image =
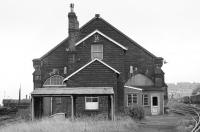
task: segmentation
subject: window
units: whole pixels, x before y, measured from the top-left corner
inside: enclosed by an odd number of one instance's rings
[[[103,45],[97,44],[93,44],[95,45],[91,45],[91,58],[92,60],[96,58],[100,60],[104,59],[103,58]]]
[[[44,86],[57,86],[64,85],[63,81],[64,77],[57,75],[53,75],[55,76],[52,76],[45,81],[43,85]]]
[[[153,97],[153,106],[158,106],[158,97]]]
[[[149,105],[148,100],[148,96],[149,95],[145,94],[143,96],[143,105],[145,106]]]
[[[63,72],[65,74],[67,74],[67,67],[64,67]]]
[[[99,101],[98,97],[85,97],[85,109],[88,110],[97,110],[99,107]]]
[[[134,94],[128,94],[128,98],[127,103],[128,101],[127,105],[130,106],[134,104],[137,104],[137,94],[133,93]]]

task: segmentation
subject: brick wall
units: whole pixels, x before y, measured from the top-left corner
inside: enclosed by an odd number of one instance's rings
[[[69,79],[67,82],[67,87],[113,87],[113,88],[115,95],[115,99],[116,105],[115,103],[116,109],[117,110],[118,108],[118,104],[119,106],[118,100],[120,100],[118,97],[120,91],[117,89],[120,89],[117,85],[118,76],[117,73],[116,73],[104,65],[97,61],[94,62],[70,78]],[[122,99],[123,101],[123,98]]]

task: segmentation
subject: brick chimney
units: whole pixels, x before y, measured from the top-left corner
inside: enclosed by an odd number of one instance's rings
[[[77,17],[74,11],[74,4],[70,4],[70,12],[68,14],[68,19],[69,23],[68,32],[69,36],[68,37],[68,44],[66,48],[67,53],[66,57],[67,55],[67,65],[66,67],[67,71],[65,71],[65,74],[70,73],[74,71],[76,64],[75,66],[76,60],[76,51],[75,44],[79,36],[79,21],[78,23]]]
[[[79,33],[79,21],[78,23],[77,17],[74,11],[74,4],[70,4],[70,12],[68,14],[68,20],[69,24],[68,26],[69,42],[69,47],[68,47],[70,51],[75,51],[75,43],[78,37]]]

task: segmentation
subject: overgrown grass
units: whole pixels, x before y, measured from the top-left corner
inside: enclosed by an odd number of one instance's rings
[[[185,119],[183,119],[177,122],[177,128],[175,128],[179,131],[177,132],[191,132],[192,128],[193,129],[195,122],[191,120]]]
[[[8,125],[1,128],[0,127],[0,131],[5,132],[135,132],[137,128],[137,126],[135,122],[132,119],[128,118],[116,118],[118,119],[114,121],[106,120],[95,120],[87,118],[88,119],[80,119],[72,121],[68,120],[59,120],[45,119],[31,122],[31,121],[14,124]]]

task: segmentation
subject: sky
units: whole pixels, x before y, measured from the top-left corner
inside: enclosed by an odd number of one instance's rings
[[[200,82],[200,31],[200,0],[116,0],[83,0],[85,1],[77,0],[10,0],[1,0],[0,3],[0,76],[1,83],[0,88],[0,105],[3,98],[18,98],[18,91],[21,84],[22,98],[25,98],[33,89],[33,81],[32,74],[34,70],[32,62],[33,58],[39,58],[68,36],[68,20],[67,15],[70,10],[69,6],[71,2],[75,4],[75,11],[81,26],[93,18],[96,14],[100,14],[101,17],[138,43],[143,47],[158,57],[163,57],[168,63],[163,65],[162,69],[164,70],[166,83],[187,82]]]

